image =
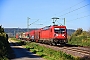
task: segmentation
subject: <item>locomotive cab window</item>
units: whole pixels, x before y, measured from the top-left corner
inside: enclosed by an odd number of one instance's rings
[[[47,26],[42,29],[44,30],[48,30],[49,28],[49,26]]]
[[[61,33],[61,34],[65,32],[65,28],[54,28],[54,32],[57,33]]]

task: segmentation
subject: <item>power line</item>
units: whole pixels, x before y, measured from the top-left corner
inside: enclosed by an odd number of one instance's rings
[[[35,23],[40,19],[37,20],[30,24],[30,25]]]
[[[86,0],[82,0],[82,1],[66,9],[61,11],[62,12],[58,12],[61,13],[70,9],[80,4]],[[54,15],[56,15],[55,13]]]
[[[85,15],[87,16],[83,16],[72,20],[66,21],[69,22],[80,19],[90,16],[90,15]]]
[[[86,0],[84,0],[70,7],[71,8],[72,8],[80,4]]]
[[[84,12],[81,12],[77,14],[72,15],[72,16],[79,15],[80,15],[87,12],[88,11],[82,11]],[[90,11],[89,9],[88,12],[89,11]],[[70,14],[70,16],[71,16],[71,15]]]
[[[87,4],[78,8],[68,12],[58,17],[60,17],[66,15],[75,11],[85,7],[89,5],[90,5],[90,3],[88,4]]]

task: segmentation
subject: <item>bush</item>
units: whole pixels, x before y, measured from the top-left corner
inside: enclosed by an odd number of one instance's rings
[[[76,30],[71,36],[71,38],[70,36],[68,40],[70,41],[68,41],[69,43],[70,44],[82,46],[90,46],[90,37],[88,33],[89,32],[83,31],[82,32],[81,30],[82,29]],[[80,30],[81,31],[81,34],[80,32],[79,34]]]
[[[4,34],[4,30],[3,27],[2,29],[0,25],[0,60],[7,60],[8,56],[8,50],[10,47],[8,40],[8,36],[5,32]]]
[[[76,36],[77,36],[81,34],[83,30],[82,28],[79,28],[71,35]]]

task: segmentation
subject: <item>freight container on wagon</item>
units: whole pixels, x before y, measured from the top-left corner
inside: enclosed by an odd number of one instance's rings
[[[35,37],[34,33],[35,35],[35,30],[33,30],[29,32],[29,35],[30,41],[35,41],[35,40],[34,37],[35,39],[34,35]]]
[[[25,40],[29,40],[28,41],[30,40],[29,36],[30,38],[29,33],[30,32],[25,32]]]

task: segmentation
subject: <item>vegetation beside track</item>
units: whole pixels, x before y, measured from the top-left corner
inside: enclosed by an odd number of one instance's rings
[[[47,60],[80,60],[80,58],[73,57],[72,55],[69,55],[61,51],[56,51],[52,49],[44,47],[45,46],[41,46],[37,44],[34,42],[24,42],[23,40],[23,42],[14,38],[12,38],[16,41],[19,41],[16,43],[20,43],[19,44],[24,46],[25,48],[31,52],[35,53],[36,54],[41,57],[45,58]]]
[[[35,43],[28,43],[25,45],[26,49],[28,49],[32,52],[37,54],[42,57],[48,60],[79,60],[79,58],[76,58],[70,55],[68,55],[65,53],[61,51],[56,51],[50,48],[47,48],[43,46],[41,46]]]
[[[0,25],[0,60],[8,60],[9,55],[9,51],[10,47],[8,40],[8,36],[4,31],[4,30]]]
[[[73,45],[86,46],[90,46],[90,31],[84,31],[82,30],[84,29],[80,28],[76,30],[72,35],[68,37],[68,41],[70,41],[68,43]]]

